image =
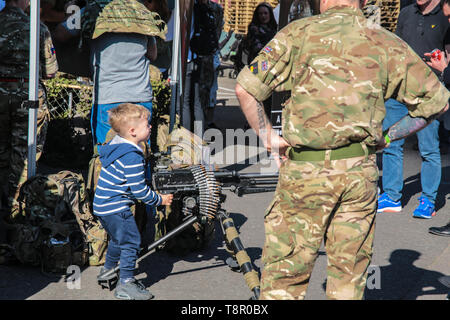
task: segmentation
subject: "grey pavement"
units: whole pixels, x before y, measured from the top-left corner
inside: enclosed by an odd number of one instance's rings
[[[420,194],[420,169],[421,159],[419,153],[412,148],[414,139],[408,139],[405,147],[404,166],[404,207],[401,213],[377,214],[374,253],[365,298],[371,300],[401,299],[412,300],[444,300],[448,292],[437,280],[441,275],[450,275],[450,238],[436,236],[428,233],[428,227],[446,225],[450,220],[450,205],[447,200],[450,192],[450,162],[449,155],[442,155],[442,181],[437,202],[438,211],[436,216],[429,220],[414,219],[411,214],[417,205]],[[139,263],[138,276],[158,300],[248,300],[251,294],[241,273],[232,272],[224,262],[228,256],[223,244],[220,227],[216,224],[216,237],[209,247],[199,252],[194,252],[182,257],[173,256],[161,251],[155,252]],[[95,279],[100,267],[87,267],[82,269],[79,288],[69,288],[64,276],[44,273],[38,268],[19,266],[0,266],[0,299],[61,300],[105,300],[114,299],[113,292],[99,288]],[[274,193],[261,193],[239,197],[226,190],[227,199],[223,206],[231,215],[240,234],[241,239],[256,267],[261,268],[261,256],[264,237],[263,214]],[[226,129],[244,128],[245,120],[233,92],[235,81],[222,76],[219,80],[219,105],[216,109],[215,121],[219,128]],[[307,294],[309,300],[326,300],[324,287],[326,280],[326,255],[322,246],[313,272]],[[245,163],[235,163],[229,159],[224,167],[245,172],[259,172],[262,164],[249,161],[264,150],[260,148],[246,148],[249,152]],[[235,147],[233,142],[226,141],[226,150]],[[224,155],[220,152],[215,155],[219,157]]]

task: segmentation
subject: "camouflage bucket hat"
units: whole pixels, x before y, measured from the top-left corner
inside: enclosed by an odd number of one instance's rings
[[[107,32],[118,33],[137,33],[149,36],[159,37],[165,40],[165,35],[167,32],[167,26],[157,13],[149,11],[143,4],[135,0],[113,0],[103,8],[96,21],[95,28],[92,39],[96,38]]]

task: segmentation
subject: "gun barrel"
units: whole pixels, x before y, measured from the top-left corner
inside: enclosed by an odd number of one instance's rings
[[[222,178],[241,178],[248,179],[267,178],[278,178],[278,173],[240,173],[236,171],[222,171],[218,170],[220,171],[214,171],[214,176],[219,179]]]
[[[185,185],[172,185],[158,186],[156,189],[159,191],[166,191],[170,193],[183,192],[193,192],[197,191],[198,187],[192,184],[189,184]]]

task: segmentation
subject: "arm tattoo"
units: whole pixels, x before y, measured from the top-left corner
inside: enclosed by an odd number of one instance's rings
[[[413,119],[411,116],[407,115],[388,129],[388,135],[391,141],[400,140],[405,138],[417,132],[424,128],[436,118],[426,120],[428,119],[418,117]]]
[[[266,117],[264,109],[262,103],[261,104],[258,100],[256,103],[257,105],[258,123],[259,131],[265,130],[266,128]]]

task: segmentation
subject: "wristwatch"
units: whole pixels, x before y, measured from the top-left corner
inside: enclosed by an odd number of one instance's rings
[[[391,140],[388,134],[386,133],[384,136],[384,137],[386,144],[390,144],[391,142]]]

